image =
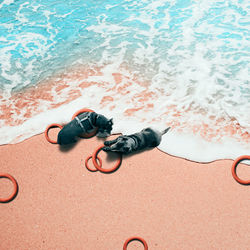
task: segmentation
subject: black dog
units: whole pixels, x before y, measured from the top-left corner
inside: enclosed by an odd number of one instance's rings
[[[149,128],[143,129],[141,132],[129,135],[124,135],[120,136],[114,140],[104,142],[105,147],[102,149],[107,152],[109,151],[123,153],[123,154],[127,154],[141,150],[145,149],[149,147],[155,147],[159,145],[164,134],[167,133],[170,128],[169,126],[168,128],[161,132],[155,129]]]
[[[74,119],[66,125],[61,129],[58,135],[57,142],[58,144],[63,145],[72,143],[76,142],[76,137],[82,134],[83,133],[88,133],[92,131],[94,130],[92,129],[98,128],[97,135],[99,137],[106,137],[110,135],[112,128],[113,123],[112,119],[108,119],[104,116],[100,114],[98,114],[94,112],[85,112],[81,114],[80,114]]]

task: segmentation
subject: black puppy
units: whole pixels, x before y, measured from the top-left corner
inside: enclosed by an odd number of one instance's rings
[[[98,128],[97,135],[99,137],[106,137],[110,135],[112,128],[113,123],[112,119],[108,119],[104,116],[100,114],[98,114],[94,112],[85,112],[81,114],[80,114],[74,119],[66,125],[61,129],[58,135],[57,142],[58,144],[63,145],[72,143],[76,142],[76,137],[82,134],[83,133],[88,133],[94,129],[94,128]]]
[[[169,126],[168,128],[161,132],[155,129],[151,128],[147,128],[142,130],[141,132],[129,135],[124,135],[120,136],[114,140],[104,142],[105,147],[102,149],[105,151],[119,152],[120,153],[127,154],[151,147],[155,147],[159,145],[164,134],[167,133],[170,128]]]

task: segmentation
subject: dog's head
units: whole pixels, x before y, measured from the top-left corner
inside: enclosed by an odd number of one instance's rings
[[[107,120],[109,119],[103,119],[99,120],[98,125],[98,131],[96,135],[98,137],[102,138],[107,137],[111,134],[113,123],[113,119],[111,118],[112,119]]]

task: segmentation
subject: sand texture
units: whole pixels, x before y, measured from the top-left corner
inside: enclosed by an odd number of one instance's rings
[[[94,138],[81,140],[73,147],[62,150],[59,146],[48,143],[42,133],[18,144],[1,146],[0,150],[1,172],[9,173],[15,177],[19,186],[18,196],[10,203],[0,203],[0,249],[72,249],[95,250],[117,250],[122,249],[124,241],[131,236],[139,236],[145,239],[150,250],[181,249],[250,249],[250,186],[239,185],[231,175],[232,160],[222,160],[206,164],[201,164],[174,157],[155,149],[144,152],[124,158],[121,166],[116,172],[109,174],[88,171],[83,164],[86,158],[94,149],[104,141]],[[8,180],[0,179],[0,196],[6,196],[12,188],[11,184]],[[249,166],[242,164],[238,168],[238,174],[246,179],[250,176]],[[143,249],[139,242],[132,242],[127,249]],[[105,166],[111,166],[112,162],[105,159],[106,153],[100,152]]]

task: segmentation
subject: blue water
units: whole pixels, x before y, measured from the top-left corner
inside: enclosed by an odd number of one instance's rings
[[[193,53],[197,44],[205,44],[220,41],[220,44],[206,53],[206,57],[213,57],[213,53],[220,53],[221,58],[232,59],[232,63],[227,68],[229,77],[235,76],[242,68],[249,67],[250,37],[250,22],[248,1],[213,1],[209,4],[205,1],[118,1],[67,1],[53,1],[13,1],[9,4],[2,3],[0,11],[0,50],[1,56],[8,56],[8,62],[2,60],[1,64],[11,64],[6,72],[7,76],[0,74],[0,85],[3,90],[8,83],[13,85],[12,90],[16,88],[20,89],[23,85],[34,84],[38,81],[58,71],[66,68],[76,60],[80,59],[87,63],[96,63],[100,61],[105,50],[108,55],[118,55],[121,48],[120,43],[127,42],[124,46],[126,50],[123,60],[129,64],[135,69],[141,69],[138,64],[133,61],[133,56],[138,48],[142,47],[146,49],[151,45],[154,49],[154,55],[150,54],[151,60],[140,62],[143,66],[152,68],[152,73],[146,77],[150,79],[157,71],[162,60],[166,61],[171,65],[178,63],[182,56],[169,55],[168,50],[175,45],[177,40],[185,39],[186,29],[192,29],[192,41],[174,49],[178,51]],[[15,83],[7,77],[18,71],[20,79]],[[27,73],[24,69],[30,65],[32,60],[32,70]],[[89,29],[91,27],[96,27],[105,24],[101,30]],[[20,64],[19,69],[15,66],[16,61]],[[112,30],[112,26],[120,28]],[[108,37],[109,42],[104,44]],[[191,25],[187,25],[189,21]]]
[[[229,123],[240,127],[242,133],[250,133],[250,87],[249,80],[250,66],[249,62],[250,54],[250,5],[248,0],[221,1],[157,0],[145,0],[141,1],[127,0],[116,1],[112,0],[104,1],[97,0],[93,1],[78,0],[58,1],[50,0],[24,1],[4,0],[0,5],[0,88],[4,106],[12,105],[8,101],[16,92],[21,91],[30,86],[36,86],[41,82],[61,73],[65,72],[75,65],[80,65],[89,69],[101,68],[104,76],[102,86],[97,86],[95,97],[85,97],[86,105],[92,108],[100,109],[100,99],[106,95],[116,95],[111,92],[113,82],[112,73],[119,72],[126,75],[128,79],[135,77],[145,84],[139,88],[134,82],[134,90],[128,89],[126,99],[119,98],[114,105],[120,106],[121,115],[120,119],[124,118],[123,111],[126,107],[135,108],[139,105],[134,97],[144,90],[153,92],[156,99],[143,104],[158,104],[159,108],[151,111],[155,116],[149,114],[145,115],[148,110],[143,107],[143,112],[135,114],[134,118],[135,122],[158,120],[160,126],[174,123],[178,127],[185,130],[188,122],[199,126],[203,120],[207,125],[213,122],[213,126],[223,126]],[[40,106],[41,113],[50,108],[51,104],[43,102]],[[174,106],[174,111],[169,111],[168,116],[163,112]],[[62,95],[58,94],[53,100],[63,99]],[[177,113],[183,114],[181,120],[177,120]],[[58,118],[60,113],[55,113]],[[219,125],[216,121],[223,122]]]

